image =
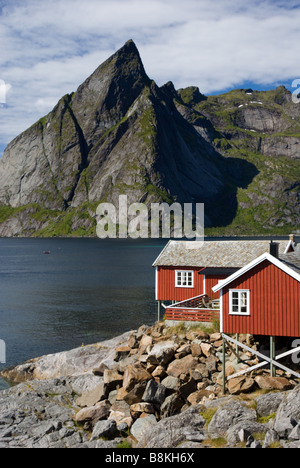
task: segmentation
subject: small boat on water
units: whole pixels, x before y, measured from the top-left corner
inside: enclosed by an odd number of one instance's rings
[[[45,255],[49,255],[52,253],[49,251],[43,251],[43,254]]]

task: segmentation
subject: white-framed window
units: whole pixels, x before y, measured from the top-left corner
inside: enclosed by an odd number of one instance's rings
[[[175,273],[175,285],[176,287],[180,287],[193,288],[194,286],[194,271],[180,270],[176,270]]]
[[[248,290],[229,290],[229,314],[232,315],[250,315],[250,291]]]

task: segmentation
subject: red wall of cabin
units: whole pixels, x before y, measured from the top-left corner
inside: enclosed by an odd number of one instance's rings
[[[218,299],[220,296],[220,291],[219,291],[215,293],[212,290],[212,288],[218,284],[218,282],[226,278],[229,275],[206,275],[206,294],[207,294],[213,299]]]
[[[164,301],[174,301],[178,302],[186,300],[204,293],[203,288],[203,275],[198,273],[202,270],[202,268],[182,267],[158,267],[157,280],[157,300]],[[185,288],[175,287],[175,271],[177,270],[194,271],[194,288]],[[220,293],[213,294],[212,287],[216,285],[218,281],[225,278],[227,276],[206,275],[205,280],[205,293],[212,298],[219,298]]]
[[[166,301],[174,301],[179,302],[194,297],[203,293],[203,279],[202,275],[197,274],[202,268],[180,267],[158,267],[157,300]],[[194,288],[183,288],[175,287],[175,271],[177,270],[194,271]]]
[[[268,261],[266,260],[227,286],[223,290],[223,332],[228,334],[233,333],[238,333],[258,335],[300,337],[300,283],[296,280]],[[250,290],[250,316],[241,316],[229,315],[229,289],[243,289]]]

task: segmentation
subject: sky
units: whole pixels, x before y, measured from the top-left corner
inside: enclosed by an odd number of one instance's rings
[[[7,144],[15,137],[49,112],[63,95],[73,92],[99,65],[132,38],[138,48],[148,76],[160,86],[169,81],[173,82],[176,89],[188,86],[198,86],[201,92],[207,95],[218,94],[237,88],[269,89],[284,85],[293,92],[292,83],[300,79],[299,45],[300,41],[300,1],[251,0],[41,0],[0,0],[0,156]]]

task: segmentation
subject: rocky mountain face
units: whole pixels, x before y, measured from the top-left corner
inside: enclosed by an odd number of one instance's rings
[[[58,235],[95,236],[95,213],[99,202],[110,202],[118,206],[119,194],[128,195],[128,203],[141,202],[149,205],[153,202],[205,203],[205,219],[208,232],[235,234],[293,231],[300,227],[299,167],[300,119],[300,105],[293,103],[291,94],[283,87],[267,92],[257,92],[250,90],[236,90],[220,96],[204,97],[196,87],[176,90],[171,82],[159,88],[146,74],[138,51],[133,41],[128,41],[124,46],[97,69],[75,92],[62,98],[51,112],[11,142],[0,161],[0,236],[53,236]]]

